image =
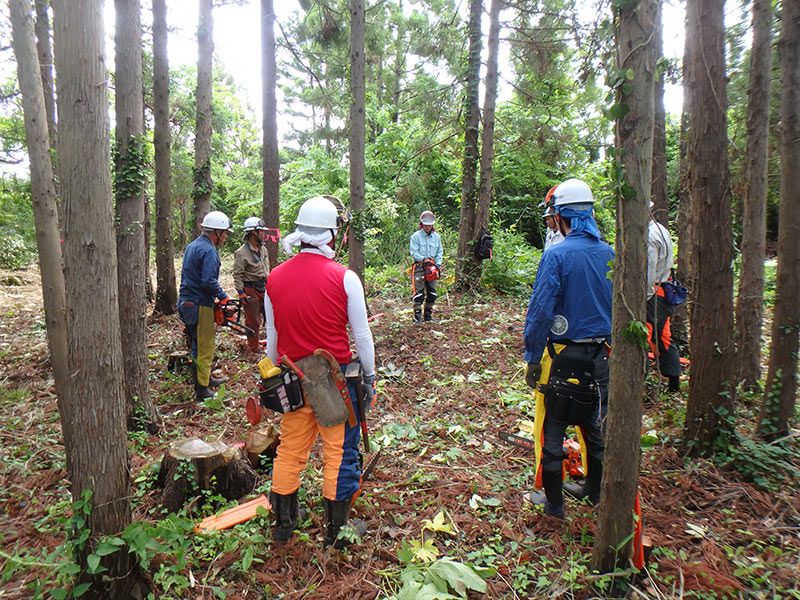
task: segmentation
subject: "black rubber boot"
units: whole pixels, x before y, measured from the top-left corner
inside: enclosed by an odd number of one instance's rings
[[[349,545],[351,541],[347,539],[337,539],[341,529],[348,521],[351,503],[351,498],[339,501],[332,501],[326,498],[323,498],[326,522],[326,527],[323,545],[326,547],[332,545],[336,549],[341,549]],[[367,525],[362,519],[354,519],[350,522],[353,529],[361,536],[365,535],[367,530]]]
[[[680,376],[670,376],[669,378],[668,391],[671,392],[680,392]]]
[[[432,315],[432,308],[425,308],[424,311],[424,321],[427,322],[438,322],[438,320],[434,319]]]
[[[421,324],[422,322],[422,311],[419,309],[415,309],[414,312],[414,323],[417,324]]]
[[[272,531],[273,539],[278,542],[287,542],[292,536],[294,531],[297,527],[299,519],[299,505],[297,492],[287,495],[278,494],[274,492],[270,492],[270,500],[274,517],[274,523]]]
[[[591,504],[596,506],[600,502],[601,487],[603,471],[603,460],[589,456],[587,462],[588,473],[585,479],[584,488],[588,499]]]
[[[192,375],[197,402],[201,402],[208,398],[215,396],[214,392],[210,391],[208,387],[218,387],[222,383],[209,375],[209,382],[208,386],[203,386],[198,382],[197,373],[197,367],[194,361],[191,364]]]
[[[549,472],[543,470],[542,477],[543,486],[546,498],[544,504],[544,509],[545,513],[551,516],[562,519],[564,518],[564,510],[563,497],[561,485],[562,481],[562,476],[560,471]]]
[[[220,378],[216,378],[211,375],[209,377],[209,387],[218,387],[222,384],[224,383],[229,379],[226,377]]]
[[[588,499],[593,506],[599,504],[601,488],[603,465],[602,461],[589,456],[587,465],[588,472],[583,485],[573,481],[564,482],[563,486],[563,490],[578,500]]]
[[[215,397],[215,393],[205,386],[200,386],[199,384],[195,384],[194,388],[197,402],[202,402],[207,399]]]

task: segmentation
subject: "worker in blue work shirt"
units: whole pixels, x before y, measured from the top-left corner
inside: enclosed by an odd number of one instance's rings
[[[214,356],[215,334],[214,309],[215,301],[224,305],[229,301],[229,297],[219,284],[220,259],[218,250],[223,244],[231,227],[231,222],[225,214],[219,211],[210,211],[203,219],[201,226],[203,233],[186,247],[183,259],[181,281],[177,306],[179,316],[185,325],[193,359],[194,383],[196,401],[201,402],[216,395],[208,387],[218,387],[224,381],[211,376],[211,366]]]
[[[551,247],[542,254],[527,313],[524,334],[527,385],[537,390],[536,448],[540,456],[535,487],[544,487],[544,492],[532,492],[527,498],[535,504],[543,504],[547,515],[563,518],[562,468],[564,435],[568,425],[575,425],[586,452],[587,473],[584,486],[575,485],[567,491],[578,497],[587,497],[594,505],[599,501],[604,449],[602,424],[606,414],[609,373],[607,360],[611,331],[612,282],[607,275],[614,256],[613,248],[601,241],[601,235],[593,216],[593,197],[589,186],[580,179],[568,179],[555,188],[552,205],[555,219],[564,241]]]
[[[424,321],[429,322],[435,321],[432,315],[433,307],[437,297],[437,281],[439,277],[443,255],[443,249],[440,236],[435,230],[435,218],[433,212],[429,210],[424,210],[419,217],[419,228],[411,236],[409,246],[411,255],[414,261],[412,268],[412,296],[415,324],[421,324],[423,320],[423,303],[424,305]]]

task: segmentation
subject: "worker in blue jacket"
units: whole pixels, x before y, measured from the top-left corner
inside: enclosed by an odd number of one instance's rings
[[[606,415],[609,372],[607,360],[611,331],[612,282],[607,276],[614,257],[613,249],[603,241],[593,215],[593,197],[589,186],[581,180],[570,179],[558,185],[553,194],[554,217],[565,240],[542,253],[527,313],[524,335],[527,385],[542,392],[536,400],[544,405],[541,410],[540,429],[534,434],[541,437],[541,460],[537,477],[545,493],[534,492],[528,497],[532,502],[543,505],[547,515],[563,518],[562,470],[564,434],[568,425],[576,425],[586,449],[588,470],[584,487],[568,490],[579,497],[587,497],[595,504],[599,501],[604,449],[602,423]]]
[[[223,381],[212,377],[210,372],[214,355],[215,335],[214,308],[215,300],[222,304],[227,304],[229,297],[218,282],[220,265],[218,249],[224,242],[231,227],[231,222],[225,214],[219,211],[210,211],[204,218],[201,224],[204,233],[187,245],[183,259],[180,289],[177,307],[179,316],[185,325],[193,358],[194,381],[196,400],[202,401],[215,395],[208,388],[219,386]]]
[[[409,246],[411,255],[414,261],[412,268],[412,297],[414,312],[414,322],[418,324],[422,323],[424,302],[424,321],[429,322],[434,321],[432,314],[433,306],[437,297],[437,281],[439,277],[443,255],[443,249],[440,236],[435,230],[435,216],[430,210],[426,210],[421,213],[419,220],[419,229],[411,236]]]

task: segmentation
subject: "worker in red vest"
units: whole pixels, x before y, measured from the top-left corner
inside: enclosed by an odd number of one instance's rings
[[[343,368],[352,360],[347,328],[349,324],[363,373],[366,408],[372,403],[375,368],[373,339],[368,323],[363,286],[357,274],[334,261],[334,243],[340,224],[336,207],[327,197],[318,196],[303,202],[295,221],[296,230],[283,239],[283,246],[288,255],[296,245],[301,249],[297,254],[271,271],[267,279],[265,302],[267,338],[267,355],[274,361],[285,355],[294,362],[313,354],[316,349],[326,349]],[[271,500],[275,521],[272,537],[277,541],[288,541],[297,525],[299,518],[298,492],[301,474],[306,466],[310,451],[318,436],[322,437],[323,459],[323,491],[326,525],[324,545],[339,548],[346,546],[349,540],[338,539],[341,527],[347,522],[352,498],[359,488],[361,475],[359,459],[360,423],[351,426],[348,421],[332,427],[323,427],[318,421],[311,407],[307,405],[282,415],[280,440],[273,466]],[[355,415],[360,414],[355,386],[350,382],[348,386]]]

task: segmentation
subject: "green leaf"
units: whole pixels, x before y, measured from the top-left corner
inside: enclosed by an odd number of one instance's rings
[[[50,595],[56,600],[65,600],[67,593],[67,589],[59,588],[49,590]]]
[[[439,549],[433,544],[433,539],[429,539],[422,542],[413,539],[410,544],[410,549],[414,555],[414,559],[419,562],[430,562],[436,559],[439,554]]]
[[[405,539],[402,543],[401,548],[397,551],[398,559],[401,563],[408,565],[413,562],[414,557],[414,553],[409,547]]]
[[[429,569],[430,573],[439,577],[446,581],[451,588],[463,597],[466,597],[466,591],[469,589],[479,592],[486,592],[487,587],[486,583],[483,579],[474,569],[471,565],[457,562],[450,559],[443,558],[432,564]]]
[[[72,595],[75,597],[79,597],[89,590],[91,583],[82,583],[75,586],[72,590]]]
[[[648,341],[649,333],[646,325],[640,321],[631,320],[628,327],[620,332],[625,338],[641,347],[641,348],[646,350],[649,346]]]
[[[93,553],[101,557],[111,554],[115,552],[119,549],[119,545],[114,545],[108,542],[100,543]]]
[[[622,118],[629,112],[629,108],[627,104],[621,103],[616,103],[609,108],[607,112],[607,117],[612,120],[618,120]]]
[[[446,522],[444,512],[440,511],[434,518],[433,521],[426,519],[423,520],[423,530],[426,529],[436,532],[441,532],[451,534],[455,534],[451,523]]]
[[[248,546],[245,551],[242,561],[242,568],[244,572],[248,571],[253,561],[254,555],[254,549],[252,546]]]
[[[100,563],[100,556],[97,554],[91,554],[87,556],[88,572],[91,574],[96,573]]]

